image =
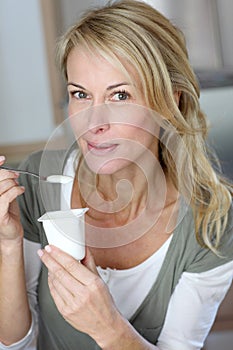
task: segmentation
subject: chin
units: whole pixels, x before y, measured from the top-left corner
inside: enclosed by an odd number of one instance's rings
[[[100,162],[94,162],[86,161],[86,163],[89,169],[93,172],[100,175],[112,175],[122,170],[127,168],[128,165],[129,167],[129,161],[124,160],[120,159],[119,160],[115,159],[116,160],[111,160],[101,164]]]

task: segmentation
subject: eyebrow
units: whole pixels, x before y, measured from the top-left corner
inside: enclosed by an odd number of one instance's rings
[[[130,84],[126,82],[121,82],[123,83],[114,84],[107,87],[107,91],[114,89],[123,85],[130,85]],[[78,84],[72,82],[68,82],[67,85],[68,86],[70,86],[71,85],[83,90],[87,90],[84,87]]]
[[[121,82],[123,83],[119,83],[117,84],[111,85],[108,87],[107,88],[108,91],[114,89],[123,85],[130,85],[130,84],[126,82]]]

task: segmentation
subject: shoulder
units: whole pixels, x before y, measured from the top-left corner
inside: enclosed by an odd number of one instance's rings
[[[62,149],[60,150],[42,150],[35,152],[31,154],[20,164],[20,168],[23,169],[37,173],[46,171],[47,173],[46,169],[51,168],[53,169],[53,167],[59,168],[63,167],[67,156],[67,151]]]
[[[222,235],[222,237],[220,243],[219,250],[221,255],[228,255],[232,257],[233,260],[233,202],[232,202],[228,212],[227,221],[226,227]]]
[[[229,262],[233,260],[233,206],[231,203],[228,213],[226,226],[222,235],[220,243],[218,249],[218,254],[216,254],[208,248],[200,245],[197,241],[194,229],[191,235],[187,223],[191,223],[191,218],[186,219],[184,226],[185,226],[184,233],[185,239],[187,246],[186,246],[188,254],[187,255],[187,260],[186,271],[193,272],[202,272],[210,270]]]

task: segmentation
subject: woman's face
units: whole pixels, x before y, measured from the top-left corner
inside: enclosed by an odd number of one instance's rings
[[[101,174],[112,174],[140,161],[141,157],[145,157],[148,152],[157,158],[158,148],[157,135],[159,129],[156,125],[151,115],[151,111],[146,107],[140,82],[138,76],[129,63],[121,59],[121,61],[128,73],[128,77],[118,68],[98,54],[92,53],[80,48],[74,48],[69,55],[67,62],[67,71],[68,79],[67,83],[69,98],[69,104],[68,109],[70,121],[76,137],[87,164],[92,171]]]

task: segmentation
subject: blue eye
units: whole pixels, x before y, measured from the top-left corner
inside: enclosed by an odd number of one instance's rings
[[[128,99],[129,98],[129,94],[125,91],[117,91],[119,92],[114,92],[113,96],[113,100],[119,101],[123,101]]]
[[[86,99],[88,96],[88,94],[83,91],[73,91],[72,93],[71,91],[71,95],[76,98],[79,99]]]
[[[126,100],[128,97],[126,93],[119,93],[118,96],[119,100]]]

